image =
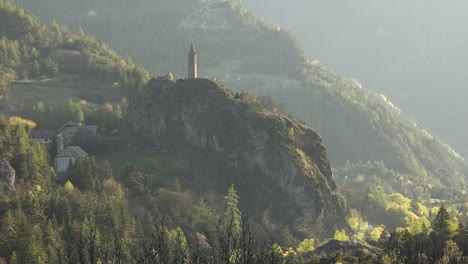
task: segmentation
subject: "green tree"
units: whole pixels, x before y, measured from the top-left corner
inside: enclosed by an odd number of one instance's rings
[[[313,239],[304,239],[299,245],[297,248],[297,251],[300,253],[304,253],[309,252],[315,249],[315,240]]]
[[[41,101],[39,101],[36,106],[35,109],[38,112],[44,113],[46,110],[43,102]]]
[[[234,187],[234,185],[231,185],[228,191],[227,197],[226,195],[225,197],[225,201],[226,203],[223,217],[223,221],[224,225],[232,225],[232,229],[235,235],[239,234],[241,227],[241,213],[239,209],[238,208],[238,201],[239,197]]]
[[[40,77],[41,71],[39,62],[36,60],[34,60],[34,61],[31,68],[31,72],[30,74],[31,78],[36,79]]]
[[[349,236],[347,235],[345,230],[344,229],[342,230],[336,230],[334,235],[334,239],[342,241],[347,241],[349,240]]]
[[[68,172],[71,183],[75,186],[84,191],[94,190],[98,190],[101,186],[97,176],[98,169],[94,158],[80,158],[75,161],[75,164],[70,167]]]
[[[7,211],[6,213],[1,220],[0,233],[1,234],[0,239],[0,256],[9,256],[14,252],[12,252],[15,247],[16,241],[16,237],[17,229],[16,225],[15,220],[11,212],[12,211]]]
[[[3,115],[0,115],[0,158],[3,158],[9,160],[13,157],[13,153],[14,149],[13,146],[11,128],[7,121]]]
[[[173,258],[174,256],[173,263],[185,263],[188,261],[189,255],[189,250],[186,238],[181,228],[177,227],[171,231]]]
[[[68,103],[68,110],[70,119],[75,122],[82,123],[85,121],[84,114],[82,110],[81,106],[79,103],[75,103],[70,99]]]
[[[57,35],[55,36],[59,42],[62,38],[62,30],[60,26],[60,24],[59,26],[54,18],[51,26],[51,27],[54,32]]]
[[[166,79],[172,81],[174,81],[174,77],[172,72],[170,72],[166,75]]]
[[[83,39],[84,37],[85,39],[86,35],[83,29],[83,28],[80,27],[77,32],[78,36]]]
[[[434,231],[441,233],[447,233],[448,235],[448,230],[450,223],[449,224],[450,218],[449,214],[447,210],[447,209],[443,203],[442,203],[440,207],[434,220]]]
[[[14,251],[11,256],[10,259],[10,264],[19,264],[17,255],[15,251]]]
[[[58,64],[51,59],[49,58],[47,58],[42,61],[41,70],[41,74],[51,78],[53,78],[57,76],[59,72],[58,65]]]
[[[98,175],[99,179],[103,180],[113,178],[113,174],[112,167],[109,161],[107,161],[107,160],[98,165]]]

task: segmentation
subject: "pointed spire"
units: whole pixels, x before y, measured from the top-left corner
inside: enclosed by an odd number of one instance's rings
[[[193,41],[191,43],[190,49],[190,53],[192,54],[196,53],[195,52]]]
[[[195,51],[193,41],[191,43],[190,50],[188,56],[188,78],[191,79],[196,79],[198,76],[198,68],[197,55]]]

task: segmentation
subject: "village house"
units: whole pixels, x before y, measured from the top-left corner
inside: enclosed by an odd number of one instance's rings
[[[70,165],[73,165],[76,161],[76,160],[80,158],[84,158],[88,157],[88,154],[78,146],[68,146],[62,150],[58,152],[58,153],[54,160],[54,165],[55,171],[59,174],[66,172]]]
[[[58,130],[58,134],[61,135],[63,142],[64,146],[68,146],[72,142],[75,137],[90,138],[96,138],[97,136],[97,125],[85,125],[82,123],[75,123],[70,121],[65,124]]]
[[[44,146],[50,154],[50,151],[57,137],[57,133],[53,131],[49,130],[44,130],[42,131],[34,131],[31,133],[31,137],[35,140],[36,140]]]

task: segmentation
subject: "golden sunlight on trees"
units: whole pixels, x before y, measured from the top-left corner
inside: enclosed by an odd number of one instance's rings
[[[15,126],[22,125],[27,127],[31,129],[34,129],[37,125],[35,122],[27,119],[22,118],[18,116],[13,116],[9,118],[9,124]]]
[[[349,236],[347,235],[345,230],[343,229],[341,230],[336,230],[334,235],[334,239],[336,240],[345,241],[349,241]]]

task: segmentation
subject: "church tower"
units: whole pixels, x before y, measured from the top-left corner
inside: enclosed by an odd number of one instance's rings
[[[194,79],[198,77],[198,68],[197,55],[194,48],[193,42],[192,41],[190,48],[190,50],[188,56],[188,78],[190,79]]]

